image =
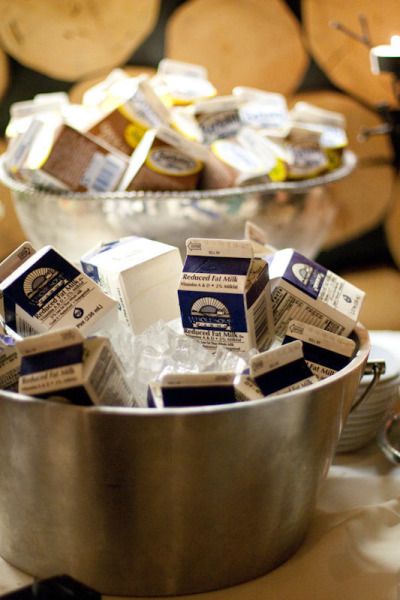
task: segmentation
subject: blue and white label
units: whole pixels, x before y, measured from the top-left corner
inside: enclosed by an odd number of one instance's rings
[[[115,308],[116,302],[104,294],[92,280],[73,266],[52,248],[47,247],[36,253],[9,277],[4,280],[0,285],[3,296],[5,322],[11,329],[24,336],[66,326],[74,326],[85,332],[90,332],[94,324],[107,313]]]
[[[272,309],[268,310],[269,297],[266,293],[268,282],[267,264],[262,259],[253,259],[251,243],[246,241],[224,240],[207,240],[192,238],[187,241],[188,255],[185,262],[178,292],[182,322],[185,333],[195,338],[207,348],[214,349],[221,344],[234,351],[245,351],[257,347],[262,348],[272,334],[271,329],[273,324]]]
[[[353,329],[358,319],[365,293],[329,270],[291,249],[284,249],[268,257],[270,268],[270,276],[273,281],[272,301],[274,314],[275,334],[282,339],[285,334],[288,323],[292,320],[302,321],[340,335],[349,335]]]

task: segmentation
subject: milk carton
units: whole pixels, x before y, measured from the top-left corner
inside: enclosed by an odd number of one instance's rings
[[[203,168],[203,161],[208,159],[209,153],[201,144],[186,139],[176,132],[165,127],[158,127],[147,131],[143,136],[130,159],[128,168],[120,183],[119,190],[186,190],[196,188]]]
[[[207,348],[214,349],[220,344],[233,351],[245,352],[253,348],[267,348],[273,336],[273,322],[267,264],[263,259],[254,258],[251,243],[246,241],[191,238],[186,241],[187,254],[178,291],[182,322],[185,334],[195,338]]]
[[[135,334],[140,333],[154,322],[160,320],[168,321],[178,318],[180,314],[177,293],[182,267],[182,262],[178,248],[162,243],[144,238],[131,236],[106,244],[100,245],[82,257],[81,262],[84,272],[92,278],[102,287],[104,291],[119,302],[120,316],[131,328]]]
[[[43,398],[51,398],[80,405],[132,405],[131,393],[125,377],[121,363],[114,353],[108,338],[99,336],[85,339],[76,328],[66,328],[57,331],[30,337],[16,343],[21,359],[21,373],[18,386],[20,393]]]
[[[275,253],[278,249],[268,243],[267,236],[265,231],[254,223],[250,221],[246,221],[245,225],[244,238],[250,241],[252,244],[254,255],[265,259],[269,255]]]
[[[228,373],[205,372],[201,373],[169,373],[164,375],[159,383],[155,382],[149,388],[148,401],[149,407],[167,408],[176,407],[176,408],[223,404],[236,402],[234,387],[235,373]]]
[[[261,399],[264,395],[249,375],[230,373],[204,372],[202,373],[191,373],[165,374],[160,381],[154,381],[149,384],[147,400],[149,407],[158,408],[204,406],[215,405]]]
[[[234,383],[234,391],[237,401],[241,401],[258,400],[264,398],[264,394],[253,379],[247,374],[241,374],[236,377]]]
[[[284,338],[282,343],[286,344],[296,340],[302,341],[304,357],[313,374],[319,379],[323,379],[333,374],[348,364],[351,360],[354,354],[356,346],[354,340],[319,328],[312,325],[293,320],[289,324]]]
[[[86,334],[105,326],[117,312],[117,302],[105,294],[95,282],[69,262],[52,247],[48,245],[33,253],[30,245],[23,244],[0,265],[0,310],[6,325],[22,336],[30,335],[73,325]],[[1,281],[1,272],[9,274]],[[9,264],[13,266],[20,264],[14,269],[9,269]]]
[[[275,334],[282,339],[290,321],[295,319],[305,322],[340,335],[348,336],[356,325],[362,305],[365,293],[339,276],[322,266],[292,249],[288,248],[277,252],[267,257],[272,289],[272,299],[275,329]]]
[[[305,361],[301,341],[294,341],[289,343],[254,356],[250,360],[250,375],[265,396],[272,394],[280,394],[285,393],[308,386],[318,381],[308,366]]]
[[[148,81],[144,78],[137,78],[138,82],[131,97],[112,110],[98,122],[91,127],[89,133],[125,154],[130,156],[148,129],[162,125],[167,125],[170,118],[168,110],[163,103],[157,96]]]
[[[14,338],[4,334],[0,334],[0,389],[16,391],[18,386],[18,381],[20,369],[20,358],[16,348],[16,343]]]

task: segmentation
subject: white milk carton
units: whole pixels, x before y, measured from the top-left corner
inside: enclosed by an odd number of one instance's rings
[[[182,322],[185,334],[195,338],[206,348],[214,349],[220,344],[233,351],[245,352],[253,348],[263,349],[269,346],[273,335],[273,322],[267,262],[262,259],[254,258],[251,243],[247,241],[191,238],[186,241],[187,254],[178,291]]]
[[[20,393],[45,399],[52,398],[59,401],[82,405],[101,405],[132,406],[132,394],[126,381],[122,365],[113,350],[109,340],[102,336],[86,338],[75,328],[67,328],[56,331],[29,337],[16,343],[21,359],[21,371],[18,387]]]
[[[14,338],[8,335],[0,334],[0,389],[16,391],[18,387],[18,381],[20,370],[20,358],[16,348],[16,343]]]
[[[259,354],[254,356],[250,360],[250,375],[265,396],[272,394],[280,394],[285,393],[308,386],[318,381],[305,361],[302,348],[302,342],[298,341],[294,341],[287,344]]]
[[[265,259],[269,255],[275,253],[278,249],[268,243],[267,236],[264,230],[251,221],[246,221],[244,235],[244,239],[249,240],[252,244],[254,255]]]
[[[299,339],[303,345],[303,352],[305,360],[313,373],[319,379],[323,379],[333,374],[347,365],[351,360],[355,352],[356,346],[355,341],[347,337],[341,336],[306,323],[294,320],[289,322],[282,344],[286,344]]]
[[[272,288],[272,299],[275,329],[275,334],[282,339],[291,320],[299,320],[340,335],[348,336],[356,325],[362,305],[365,293],[336,274],[292,249],[288,248],[276,252],[266,258],[269,264],[269,271]]]
[[[117,302],[105,294],[95,282],[69,262],[51,246],[46,246],[34,253],[29,244],[24,244],[0,264],[0,273],[9,273],[4,279],[0,280],[0,309],[6,325],[22,336],[31,335],[65,327],[76,327],[86,334],[106,326],[108,321],[112,319],[117,312]],[[9,265],[17,267],[10,272]]]
[[[153,323],[159,320],[169,321],[178,318],[180,314],[177,293],[182,267],[182,261],[178,248],[159,242],[139,237],[131,236],[106,244],[100,245],[82,257],[81,264],[84,272],[92,278],[111,296],[119,301],[120,316],[131,328],[135,334],[140,333]]]

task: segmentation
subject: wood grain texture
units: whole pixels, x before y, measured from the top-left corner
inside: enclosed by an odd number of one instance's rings
[[[383,221],[390,208],[393,190],[394,174],[391,164],[391,147],[387,136],[376,136],[363,143],[358,140],[358,134],[363,127],[374,127],[381,122],[377,114],[373,111],[369,110],[344,94],[328,91],[298,93],[289,103],[291,107],[295,101],[302,100],[323,108],[343,113],[347,122],[347,131],[349,142],[349,148],[357,154],[358,164],[353,172],[343,179],[329,186],[329,192],[336,207],[336,214],[324,244],[325,250],[355,238],[376,226]]]
[[[392,35],[400,32],[400,8],[398,0],[354,0],[350,2],[346,0],[302,0],[302,13],[306,40],[310,51],[316,61],[331,81],[342,90],[372,106],[385,102],[394,105],[395,101],[392,91],[391,75],[387,74],[375,75],[371,73],[369,54],[369,50],[365,45],[331,26],[331,21],[338,21],[352,31],[361,34],[361,27],[359,21],[359,14],[366,16],[373,45],[388,44]]]
[[[7,55],[4,51],[0,49],[0,100],[4,95],[8,88],[10,81],[9,60]]]
[[[2,17],[0,21],[0,41],[3,49],[21,63],[52,78],[73,81],[89,76],[125,63],[133,52],[153,29],[157,21],[159,10],[160,0],[113,0],[109,2],[97,0],[0,0],[0,9]]]
[[[394,181],[391,208],[385,222],[385,231],[386,237],[391,254],[398,268],[400,269],[400,175],[397,175]]]
[[[201,64],[207,68],[211,82],[217,87],[219,94],[229,93],[235,85],[244,85],[285,94],[294,92],[300,83],[308,65],[308,56],[303,46],[299,23],[282,0],[188,0],[171,14],[166,25],[165,40],[165,53],[167,57],[193,63]]]
[[[0,182],[0,260],[2,260],[27,238],[26,237],[21,227],[15,212],[12,198],[9,189]],[[0,141],[0,154],[3,154],[6,148],[6,143],[2,138]]]

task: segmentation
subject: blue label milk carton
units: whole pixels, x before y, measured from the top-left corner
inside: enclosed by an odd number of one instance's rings
[[[167,373],[162,377],[160,382],[153,382],[149,385],[148,396],[148,403],[149,407],[158,408],[180,408],[200,406],[209,406],[236,402],[235,392],[234,388],[235,374],[226,372],[205,372],[201,373]]]
[[[182,322],[185,334],[195,338],[205,347],[213,350],[220,344],[233,351],[246,352],[252,348],[263,349],[269,346],[273,337],[273,320],[267,262],[260,258],[254,258],[251,242],[246,241],[192,238],[186,241],[187,255],[180,281],[178,293]]]
[[[340,335],[348,336],[356,325],[365,295],[363,291],[329,270],[291,248],[286,248],[267,256],[272,289],[272,302],[276,337],[284,337],[288,325],[291,320],[298,320]]]
[[[109,339],[103,336],[93,336],[86,338],[74,327],[32,336],[16,342],[21,361],[18,389],[20,393],[45,399],[49,398],[61,402],[69,402],[80,405],[100,405],[131,406],[135,404],[121,362],[114,352]]]
[[[254,356],[250,360],[250,375],[265,396],[273,394],[281,394],[302,388],[317,382],[318,380],[305,361],[301,341],[296,340],[289,343],[272,349]]]
[[[170,373],[164,374],[160,381],[149,382],[147,398],[148,406],[154,408],[206,406],[263,399],[264,395],[249,375],[224,372],[211,372],[191,373]]]
[[[355,340],[321,329],[310,324],[294,320],[289,322],[282,344],[286,344],[299,339],[303,345],[303,349],[304,357],[313,374],[319,379],[323,379],[333,374],[347,365],[351,360],[354,355],[356,348]]]
[[[76,327],[85,334],[91,333],[102,327],[117,314],[117,302],[105,294],[95,282],[82,272],[50,246],[46,246],[36,252],[24,244],[0,264],[0,311],[6,325],[13,331],[23,336],[39,333],[68,326]],[[7,274],[2,280],[1,273]],[[17,267],[10,270],[9,265]]]

